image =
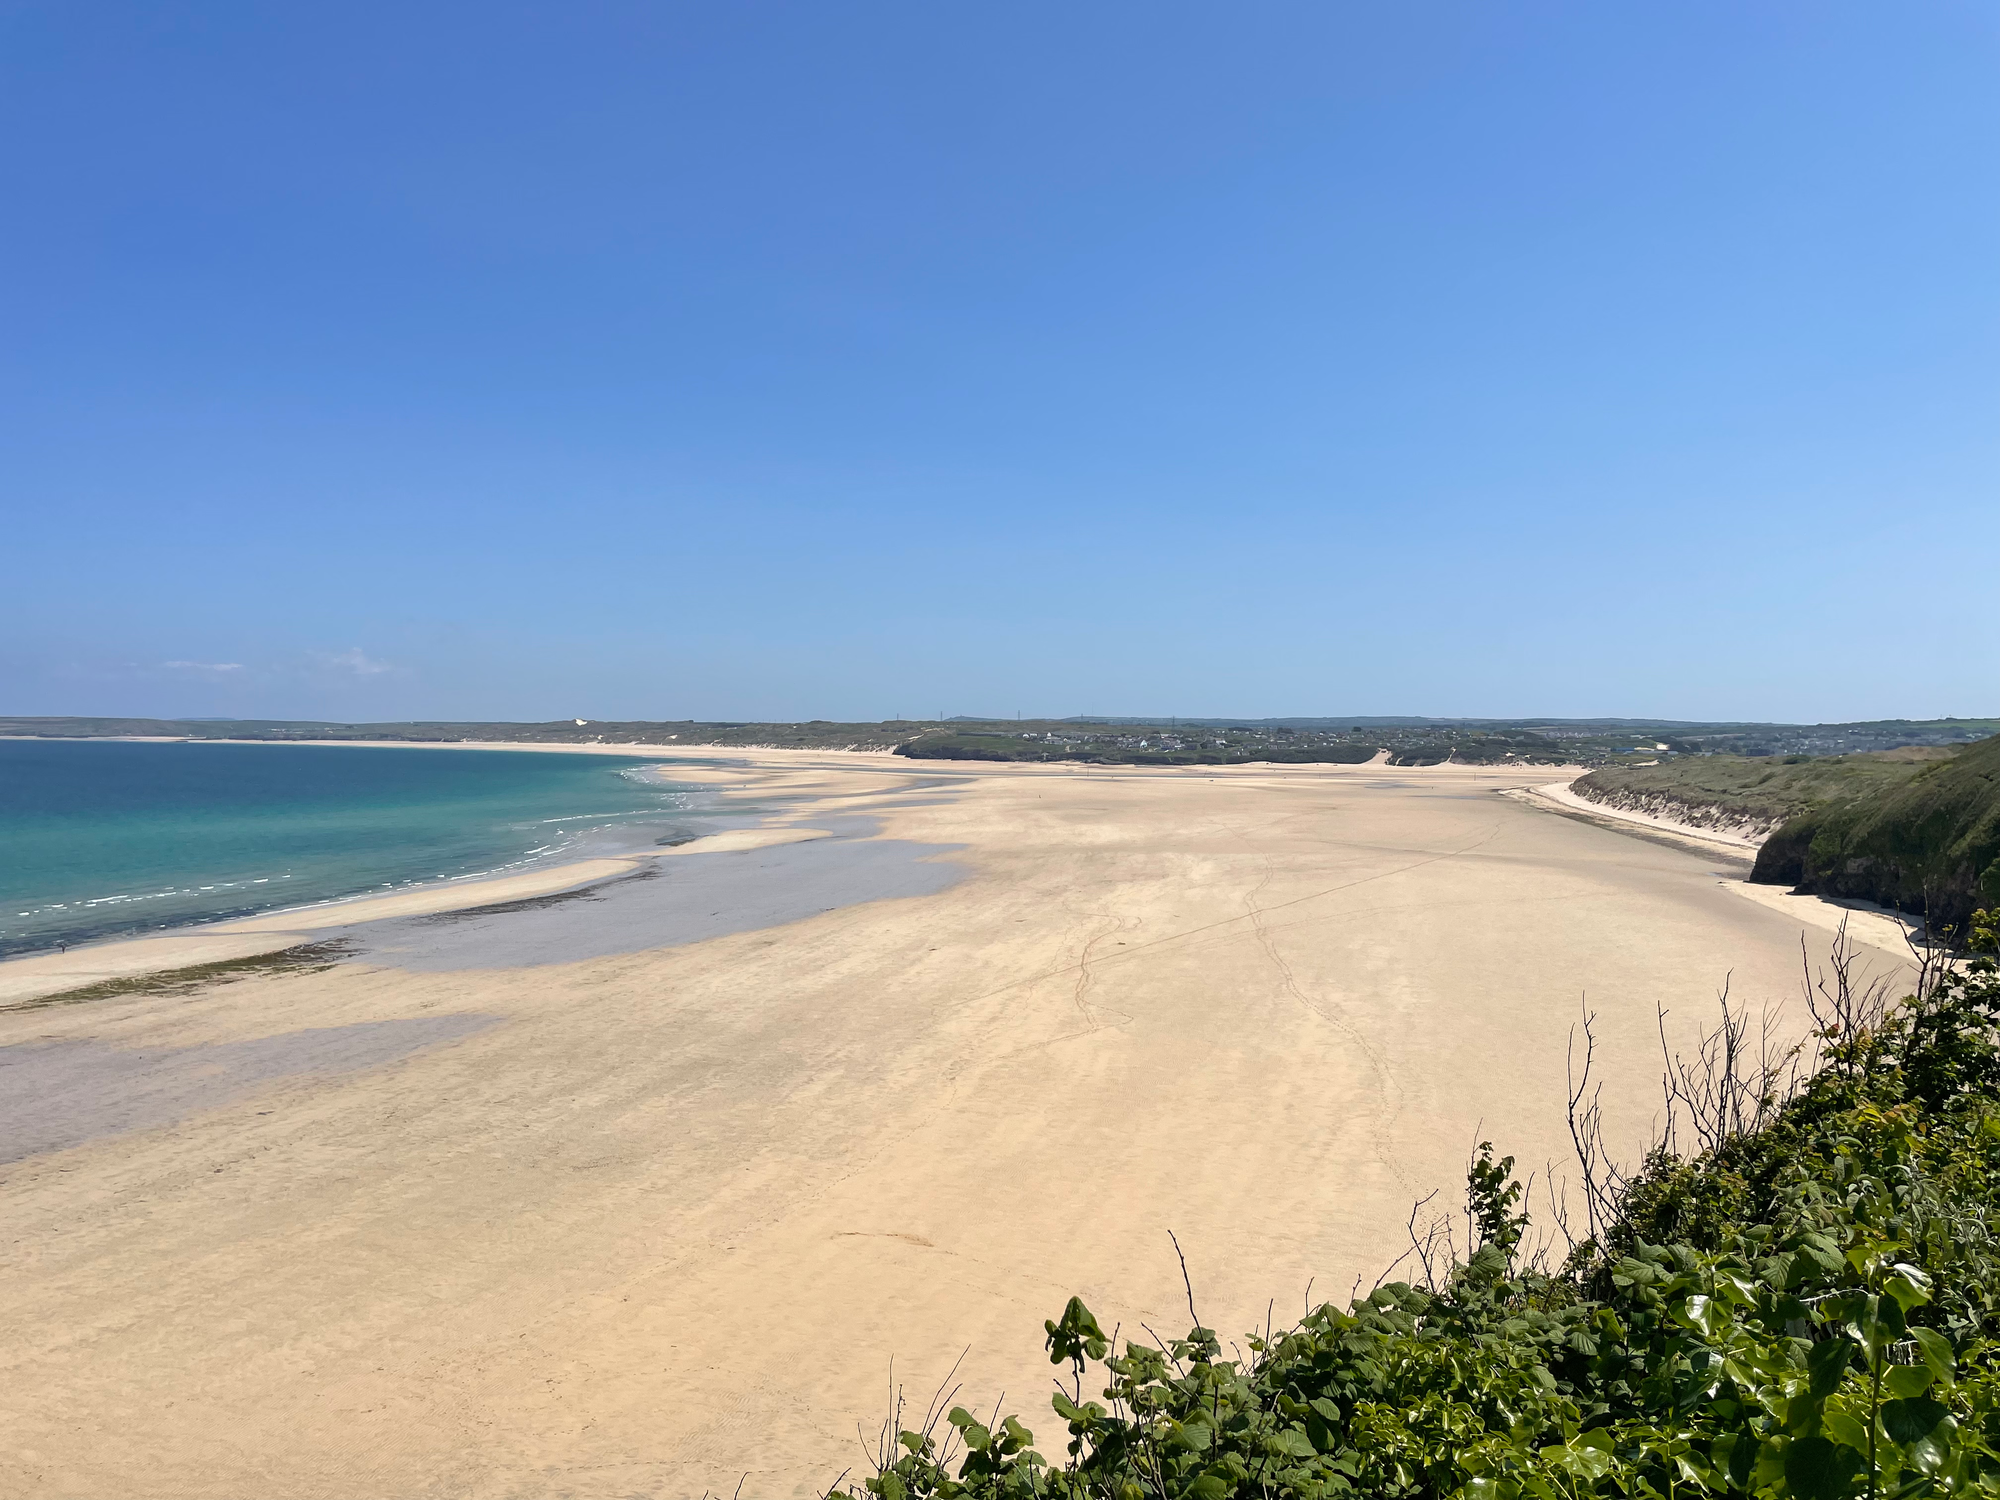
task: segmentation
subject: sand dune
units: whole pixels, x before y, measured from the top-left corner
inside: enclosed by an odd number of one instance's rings
[[[1078,1291],[1106,1322],[1171,1330],[1187,1321],[1169,1227],[1186,1248],[1204,1321],[1236,1334],[1373,1277],[1398,1251],[1411,1198],[1455,1183],[1481,1135],[1536,1165],[1560,1151],[1563,1044],[1584,995],[1599,1014],[1623,1138],[1638,1141],[1653,1109],[1655,1004],[1692,1023],[1729,971],[1738,997],[1794,993],[1802,922],[1728,890],[1731,866],[1526,807],[1494,793],[1549,780],[1547,768],[1258,767],[1182,771],[917,765],[885,756],[760,752],[725,777],[806,830],[858,813],[958,878],[929,894],[864,902],[694,941],[555,964],[421,971],[383,961],[227,984],[192,997],[116,1000],[0,1015],[0,1084],[65,1077],[89,1111],[42,1091],[35,1151],[7,1167],[0,1493],[49,1496],[666,1495],[811,1493],[861,1457],[855,1430],[884,1416],[893,1371],[922,1404],[962,1352],[963,1400],[1007,1399],[1055,1450],[1040,1322]],[[683,882],[715,865],[659,860]]]

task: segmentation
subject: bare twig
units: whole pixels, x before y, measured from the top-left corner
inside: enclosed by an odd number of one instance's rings
[[[1595,1012],[1589,1010],[1585,1000],[1580,1024],[1584,1042],[1582,1065],[1578,1070],[1575,1057],[1576,1027],[1571,1030],[1566,1058],[1567,1102],[1566,1119],[1580,1169],[1590,1241],[1601,1244],[1605,1234],[1616,1221],[1628,1181],[1604,1143],[1601,1107],[1602,1082],[1592,1089],[1591,1083],[1595,1054]]]
[[[1550,1159],[1544,1177],[1544,1183],[1550,1206],[1550,1221],[1562,1236],[1570,1252],[1575,1252],[1576,1240],[1570,1228],[1567,1191],[1558,1191],[1553,1163]]]
[[[1195,1307],[1195,1301],[1185,1256],[1173,1231],[1169,1229],[1169,1235],[1177,1254],[1182,1272],[1193,1327],[1198,1328],[1203,1326]]]

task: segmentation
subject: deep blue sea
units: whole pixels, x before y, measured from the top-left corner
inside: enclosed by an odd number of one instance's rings
[[[25,740],[0,742],[0,956],[166,928],[481,874],[497,874],[700,831],[689,815],[705,800],[695,787],[664,780],[658,761],[599,755],[422,748]]]

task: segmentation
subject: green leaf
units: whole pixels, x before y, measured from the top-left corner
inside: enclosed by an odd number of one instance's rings
[[[1867,1426],[1850,1412],[1831,1408],[1822,1414],[1822,1432],[1839,1444],[1865,1454],[1868,1446]]]
[[[1295,1457],[1309,1459],[1317,1456],[1317,1450],[1305,1431],[1298,1429],[1290,1429],[1278,1435],[1278,1441],[1284,1451]]]
[[[1837,1390],[1853,1358],[1854,1346],[1847,1338],[1836,1336],[1814,1344],[1808,1353],[1809,1393],[1813,1402],[1822,1402]]]
[[[1956,1434],[1956,1422],[1949,1418],[1930,1434],[1904,1448],[1913,1467],[1927,1475],[1937,1475],[1950,1460]]]
[[[1908,1330],[1918,1345],[1924,1362],[1944,1388],[1949,1389],[1954,1382],[1955,1362],[1950,1342],[1940,1333],[1932,1329],[1919,1327]]]
[[[1068,1361],[1081,1366],[1086,1356],[1093,1360],[1103,1360],[1108,1350],[1108,1341],[1095,1317],[1080,1299],[1074,1296],[1069,1299],[1060,1321],[1044,1321],[1051,1363],[1058,1364]]]
[[[1890,1401],[1882,1407],[1883,1428],[1894,1442],[1906,1446],[1932,1433],[1950,1414],[1941,1403],[1927,1397]]]
[[[1711,1450],[1714,1463],[1738,1489],[1746,1488],[1759,1448],[1758,1440],[1750,1433],[1726,1433],[1715,1441]]]
[[[1948,1458],[1956,1432],[1956,1424],[1942,1404],[1928,1396],[1888,1402],[1882,1408],[1883,1429],[1909,1456],[1911,1463],[1921,1472],[1934,1475]]]
[[[1863,1345],[1873,1359],[1878,1359],[1889,1345],[1901,1338],[1905,1328],[1902,1307],[1892,1296],[1856,1296],[1842,1300],[1842,1312],[1846,1331]]]
[[[1784,1459],[1784,1479],[1791,1492],[1801,1500],[1839,1500],[1861,1468],[1864,1461],[1861,1454],[1847,1447],[1839,1447],[1824,1437],[1810,1437],[1794,1441],[1786,1451]]]
[[[1934,1379],[1933,1372],[1926,1366],[1899,1366],[1890,1367],[1883,1380],[1892,1397],[1907,1398],[1923,1395]]]
[[[1896,1301],[1905,1313],[1915,1307],[1929,1302],[1928,1277],[1914,1267],[1901,1265],[1883,1281],[1883,1290]]]
[[[1199,1452],[1209,1448],[1213,1434],[1212,1429],[1203,1422],[1193,1422],[1179,1425],[1173,1431],[1173,1435],[1181,1445],[1192,1451]]]

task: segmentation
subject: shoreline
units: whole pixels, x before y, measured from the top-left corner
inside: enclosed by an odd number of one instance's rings
[[[624,850],[504,875],[467,876],[388,893],[367,892],[138,935],[119,936],[0,959],[0,1012],[55,1003],[68,991],[280,953],[333,930],[577,893],[648,870],[653,860],[681,855],[744,852],[825,836],[826,831],[772,826],[792,812],[772,808],[751,828],[718,831],[669,848]],[[481,742],[309,740],[191,740],[145,736],[65,737],[7,736],[11,739],[207,745],[273,744],[333,748],[514,751],[623,757],[673,764],[673,779],[712,787],[723,802],[755,798],[761,785],[783,784],[822,768],[830,756],[839,772],[867,769],[895,777],[1067,776],[1185,779],[1313,774],[1480,775],[1510,778],[1524,770],[1574,772],[1568,781],[1495,788],[1503,798],[1612,832],[1743,864],[1754,861],[1758,843],[1588,801],[1569,789],[1588,767],[1534,767],[1443,762],[1421,766],[1391,766],[1384,751],[1365,763],[1252,762],[1238,765],[1132,766],[1081,761],[1017,762],[927,762],[886,752],[844,749]],[[1734,880],[1721,883],[1743,897],[1828,932],[1847,919],[1856,937],[1886,951],[1898,951],[1918,927],[1910,918],[1867,903],[1849,904]]]
[[[60,1002],[64,993],[115,981],[168,975],[177,970],[269,955],[309,942],[330,931],[414,917],[433,916],[578,892],[642,872],[652,861],[679,856],[746,852],[827,837],[825,830],[797,828],[729,829],[668,848],[576,861],[522,874],[484,878],[384,895],[359,895],[211,923],[199,923],[155,935],[107,939],[54,953],[35,953],[0,961],[0,1010]]]
[[[1762,842],[1681,824],[1669,819],[1601,804],[1579,796],[1569,789],[1574,782],[1558,782],[1542,786],[1502,790],[1501,795],[1530,806],[1613,832],[1738,863],[1753,864]],[[1898,953],[1919,943],[1925,928],[1921,920],[1872,902],[1843,900],[1751,882],[1745,875],[1717,882],[1733,894],[1825,932],[1839,932],[1844,926],[1853,940],[1885,952]]]
[[[64,992],[278,953],[333,929],[571,893],[632,875],[660,858],[691,854],[743,852],[823,836],[819,831],[765,827],[787,813],[776,810],[756,816],[758,827],[720,830],[667,848],[640,848],[570,859],[512,873],[459,876],[388,892],[370,891],[214,920],[194,921],[150,933],[117,935],[0,959],[0,1011],[60,1002]],[[471,745],[391,742],[277,741],[267,743],[374,748],[525,750],[593,754],[671,762],[684,758],[718,759],[674,747],[645,747],[659,753],[634,757],[618,746],[550,746],[492,742]],[[712,787],[722,802],[749,797],[760,778],[753,767],[677,766],[671,779]],[[128,743],[246,744],[258,741],[188,741],[132,737],[100,737]]]
[[[708,771],[729,800],[793,842],[739,852],[694,843],[578,893],[368,923],[350,954],[190,987],[0,1013],[0,1152],[11,1206],[5,1265],[19,1336],[0,1416],[30,1460],[0,1467],[16,1483],[60,1473],[60,1493],[411,1493],[428,1487],[482,1500],[546,1491],[691,1494],[737,1487],[745,1431],[758,1434],[748,1493],[820,1496],[884,1413],[883,1370],[925,1393],[953,1376],[974,1400],[1046,1387],[1041,1321],[1074,1293],[1111,1321],[1158,1327],[1185,1305],[1181,1244],[1209,1321],[1223,1331],[1262,1325],[1269,1302],[1374,1276],[1404,1247],[1410,1202],[1462,1177],[1465,1147],[1502,1120],[1506,1150],[1532,1162],[1565,1150],[1563,1053],[1581,990],[1596,1009],[1613,1143],[1637,1149],[1650,1125],[1662,1026],[1685,1046],[1726,973],[1752,1002],[1796,994],[1802,941],[1823,962],[1823,931],[1725,892],[1702,856],[1595,829],[1494,792],[1550,779],[1548,768],[953,766],[800,751]]]
[[[114,936],[0,959],[0,1012],[57,1003],[69,991],[281,953],[331,930],[578,892],[635,874],[659,858],[687,854],[743,852],[823,836],[823,831],[796,831],[768,826],[789,813],[772,809],[751,829],[725,830],[664,849],[639,849],[552,864],[512,874],[465,876],[386,893],[370,891],[216,920],[196,921],[151,933]],[[898,777],[959,779],[971,775],[1135,775],[1181,779],[1278,773],[1390,771],[1399,774],[1509,772],[1520,767],[1455,764],[1391,767],[1384,751],[1365,763],[1252,762],[1227,766],[1130,766],[1083,761],[932,763],[879,751],[695,746],[322,740],[206,740],[137,736],[5,736],[9,740],[220,745],[263,744],[330,748],[517,751],[616,756],[675,764],[673,779],[712,787],[723,801],[755,798],[760,786],[810,773],[822,757],[837,757],[840,772],[865,768]],[[744,757],[712,754],[718,748],[737,748],[769,762],[759,767]]]

